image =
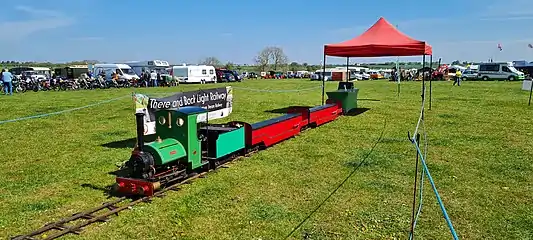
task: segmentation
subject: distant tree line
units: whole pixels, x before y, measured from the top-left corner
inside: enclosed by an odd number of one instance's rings
[[[464,65],[473,64],[472,62],[462,61],[462,62],[458,60],[453,61],[451,64],[454,65]]]
[[[199,64],[210,65],[220,68],[225,68],[231,70],[256,71],[264,72],[265,71],[298,71],[302,70],[313,71],[320,69],[322,67],[319,65],[312,65],[305,63],[290,62],[287,56],[284,52],[282,48],[278,47],[270,46],[261,50],[254,59],[254,65],[238,65],[232,62],[222,63],[218,58],[214,57],[208,57],[200,61]]]
[[[291,62],[281,47],[269,46],[261,50],[254,58],[254,65],[250,66],[245,64],[243,65],[237,65],[232,62],[222,63],[218,58],[211,56],[199,62],[200,64],[211,65],[220,68],[224,68],[232,70],[257,71],[298,71],[302,70],[311,71],[315,71],[322,68],[322,65],[313,65],[306,63],[300,63],[293,61]],[[363,66],[383,68],[391,68],[396,66],[396,62],[386,62],[382,63],[361,63],[356,65]],[[422,68],[422,62],[399,62],[398,64],[403,68]],[[345,64],[327,64],[326,68],[345,66]],[[432,65],[435,69],[439,63],[435,60]],[[429,62],[426,62],[426,66],[429,66]]]
[[[254,63],[253,65],[243,64],[236,64],[231,61],[224,63],[214,56],[208,57],[200,61],[199,64],[210,65],[219,68],[224,68],[232,70],[245,71],[258,71],[262,72],[267,71],[299,71],[303,70],[312,72],[322,68],[322,65],[303,63],[299,63],[295,61],[291,62],[281,47],[269,46],[256,53],[258,54],[253,58]],[[27,66],[44,67],[52,67],[50,68],[62,67],[72,65],[83,65],[101,63],[100,61],[94,60],[88,60],[74,61],[66,63],[38,62],[23,62],[8,60],[0,61],[0,66],[5,67]],[[359,63],[358,66],[362,66],[388,68],[394,67],[397,62],[385,62],[383,63]],[[404,68],[417,68],[422,66],[422,62],[401,62],[398,64]],[[327,64],[326,68],[345,66],[345,64]],[[461,63],[458,59],[451,64],[461,64]],[[469,63],[464,61],[462,62],[463,66]],[[433,66],[437,66],[438,62],[434,62]],[[429,62],[425,64],[429,67]]]
[[[53,68],[64,67],[72,65],[81,65],[94,64],[99,63],[99,61],[91,60],[75,61],[64,63],[41,62],[27,62],[9,61],[3,60],[5,61],[0,61],[0,66],[4,68],[9,68],[21,66],[46,67]]]

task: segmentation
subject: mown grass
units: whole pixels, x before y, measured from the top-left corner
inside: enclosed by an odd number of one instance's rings
[[[407,138],[407,132],[414,130],[419,115],[421,82],[402,83],[400,99],[396,95],[396,84],[385,81],[356,82],[359,89],[359,107],[370,109],[358,116],[345,116],[320,128],[308,130],[297,137],[234,163],[229,168],[210,173],[207,178],[199,180],[150,204],[140,204],[105,223],[90,226],[80,236],[70,235],[65,239],[283,239],[323,201],[348,174],[368,156],[351,178],[292,235],[292,239],[393,239],[407,238],[410,223],[414,172],[415,150]],[[462,87],[452,87],[451,82],[435,82],[434,86],[432,110],[426,112],[426,125],[429,141],[428,166],[460,238],[467,239],[533,239],[533,201],[531,197],[533,178],[533,139],[531,119],[533,108],[527,106],[528,93],[520,90],[520,83],[500,82],[463,82]],[[134,141],[123,141],[135,137],[133,102],[128,97],[116,101],[59,115],[4,124],[0,124],[0,238],[24,233],[72,213],[96,206],[107,199],[103,189],[114,182],[114,176],[107,173],[117,169],[115,164],[128,158]],[[132,89],[90,91],[26,93],[9,97],[1,95],[0,120],[10,119],[76,107],[131,94]],[[217,121],[243,120],[253,122],[279,115],[267,111],[294,105],[318,105],[321,101],[321,89],[302,92],[271,93],[234,89],[234,112],[228,118]],[[430,186],[426,180],[423,211],[416,232],[417,239],[449,239],[450,235]],[[319,82],[292,80],[258,81],[230,84],[235,87],[259,89],[302,89],[319,86]],[[177,91],[214,87],[214,85],[190,85],[174,88],[140,89],[136,91],[158,96],[168,95]],[[383,131],[383,137],[372,153],[367,155]],[[327,83],[327,90],[336,89],[336,83]]]

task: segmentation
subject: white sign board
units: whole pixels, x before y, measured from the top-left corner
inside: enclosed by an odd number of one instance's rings
[[[230,86],[219,88],[193,91],[189,92],[183,92],[162,98],[151,98],[142,94],[133,94],[133,100],[135,104],[135,113],[145,113],[144,124],[145,135],[150,135],[155,134],[156,130],[155,131],[156,126],[155,111],[162,109],[178,109],[185,106],[198,106],[208,110],[208,113],[200,114],[197,119],[197,122],[204,122],[208,120],[220,119],[229,116],[232,111],[232,88]]]
[[[522,86],[522,90],[530,91],[531,89],[532,80],[524,80]]]

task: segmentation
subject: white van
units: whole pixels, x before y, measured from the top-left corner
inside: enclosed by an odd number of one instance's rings
[[[216,72],[214,67],[205,65],[193,66],[189,66],[183,65],[185,66],[173,66],[171,70],[170,75],[181,83],[204,83],[211,82],[216,83],[217,81]]]
[[[47,79],[51,77],[52,73],[51,69],[46,67],[15,67],[8,70],[16,77],[21,77],[22,73],[25,72],[27,76],[31,76],[33,77],[31,78],[43,80],[41,79]]]
[[[117,71],[118,69],[118,72],[122,78],[129,80],[136,79],[140,79],[139,77],[133,70],[129,65],[123,64],[95,64],[92,69],[93,69],[93,76],[96,76],[95,77],[99,75],[103,72],[105,73],[106,79],[111,79],[112,73]]]
[[[481,79],[485,81],[490,79],[501,80],[507,80],[511,81],[516,80],[523,80],[525,77],[524,73],[521,72],[516,69],[510,61],[506,63],[483,63],[479,64],[478,71],[478,79]]]

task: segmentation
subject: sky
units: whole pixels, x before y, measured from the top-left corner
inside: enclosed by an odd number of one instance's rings
[[[529,42],[533,44],[533,0],[513,0],[429,1],[411,0],[397,1],[341,0],[335,1],[269,0],[267,4],[263,1],[167,0],[2,0],[3,6],[0,10],[0,60],[66,62],[80,60],[96,60],[108,62],[120,62],[138,60],[166,60],[175,64],[186,63],[197,63],[203,59],[213,56],[224,62],[231,62],[239,64],[253,64],[253,59],[264,47],[271,46],[281,47],[290,60],[302,63],[321,64],[324,44],[341,42],[359,36],[382,16],[401,31],[415,39],[428,42],[433,48],[434,61],[441,58],[443,62],[462,61],[485,61],[492,57],[494,61],[533,60],[533,49],[528,47]],[[397,58],[352,58],[351,63],[359,63],[393,61]],[[328,57],[327,63],[346,63],[344,58]],[[401,57],[399,61],[421,61],[421,57]],[[498,43],[503,47],[501,52],[497,47]]]

